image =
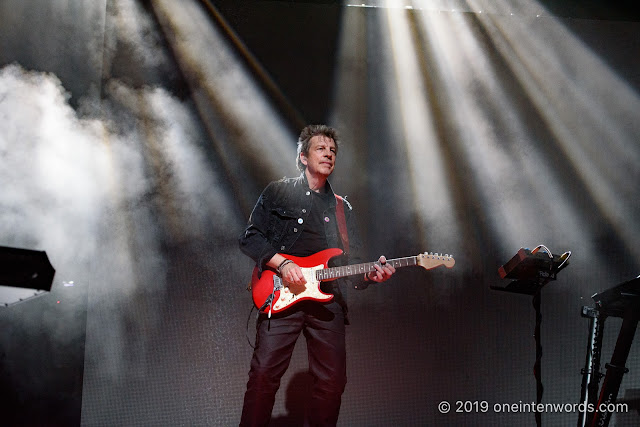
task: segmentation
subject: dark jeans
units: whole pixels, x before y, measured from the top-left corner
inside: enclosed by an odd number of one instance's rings
[[[311,394],[308,398],[308,404],[305,424],[316,426],[335,426],[338,418],[342,394],[346,384],[346,363],[344,315],[341,307],[335,302],[325,305],[315,302],[301,302],[283,314],[274,316],[269,320],[265,315],[261,315],[257,326],[256,345],[252,359],[240,426],[264,426],[268,425],[281,378],[288,367],[295,344],[302,331],[306,339],[309,362],[309,372],[313,378]]]

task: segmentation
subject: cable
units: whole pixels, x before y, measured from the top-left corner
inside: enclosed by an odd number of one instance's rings
[[[255,305],[252,304],[252,306],[249,315],[247,319],[246,330],[246,337],[249,344],[253,349],[255,349],[255,345],[251,343],[249,336],[249,324],[253,310],[255,309]],[[260,314],[258,311],[258,315]]]
[[[561,259],[563,260],[561,264],[558,266],[557,270],[559,271],[567,262],[570,257],[571,257],[572,253],[571,251],[566,251],[568,252],[563,253],[560,258]]]
[[[550,258],[553,259],[553,255],[551,252],[545,245],[541,244],[540,244],[530,253],[533,254],[534,254],[538,252],[541,248],[545,249],[545,250]]]

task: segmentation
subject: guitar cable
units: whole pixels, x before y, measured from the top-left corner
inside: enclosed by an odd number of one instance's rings
[[[256,306],[252,304],[251,309],[248,316],[246,326],[246,338],[250,346],[254,349],[255,349],[255,345],[251,343],[251,341],[249,335],[249,323],[251,319],[252,312],[254,311],[255,307]],[[258,317],[256,317],[256,321],[257,321],[260,313],[260,311],[258,311]]]
[[[274,298],[275,287],[273,292],[267,299],[263,305],[257,310],[256,321],[257,322],[262,311],[264,309],[268,306],[270,307],[268,316],[269,322],[269,326],[270,324],[271,314],[272,302]],[[251,347],[255,349],[255,345],[252,344],[249,337],[249,324],[251,317],[251,315],[255,308],[255,305],[252,304],[247,320],[246,331],[246,337],[248,342]]]

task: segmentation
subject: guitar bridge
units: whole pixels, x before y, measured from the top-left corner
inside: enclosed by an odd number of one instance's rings
[[[281,277],[274,275],[273,278],[274,285],[273,288],[274,292],[279,290],[283,289],[284,286]]]
[[[281,277],[274,275],[273,278],[273,289],[272,293],[267,300],[266,304],[268,304],[269,308],[268,318],[271,318],[273,305],[275,297],[275,292],[280,290],[284,288]]]

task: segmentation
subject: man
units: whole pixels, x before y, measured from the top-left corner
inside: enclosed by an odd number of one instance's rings
[[[360,246],[350,204],[344,203],[344,213],[348,234],[348,249],[341,239],[336,212],[337,199],[327,179],[334,170],[338,148],[338,138],[334,129],[324,125],[310,125],[303,129],[298,140],[297,165],[302,174],[298,177],[270,183],[261,195],[253,210],[247,227],[239,242],[242,251],[256,261],[259,274],[267,268],[277,271],[284,281],[285,286],[298,287],[306,283],[301,268],[283,255],[305,257],[331,247],[347,248],[351,254]],[[268,424],[281,377],[288,367],[297,337],[303,332],[306,339],[309,356],[309,372],[314,379],[305,421],[307,425],[336,425],[343,393],[346,382],[346,363],[345,340],[346,305],[338,281],[324,282],[321,290],[334,294],[334,298],[327,304],[311,301],[300,302],[286,310],[271,317],[260,315],[257,325],[256,344],[251,365],[240,426],[263,426]],[[390,278],[395,270],[382,255],[375,270],[356,279],[358,288],[364,288],[368,282],[382,282]]]

